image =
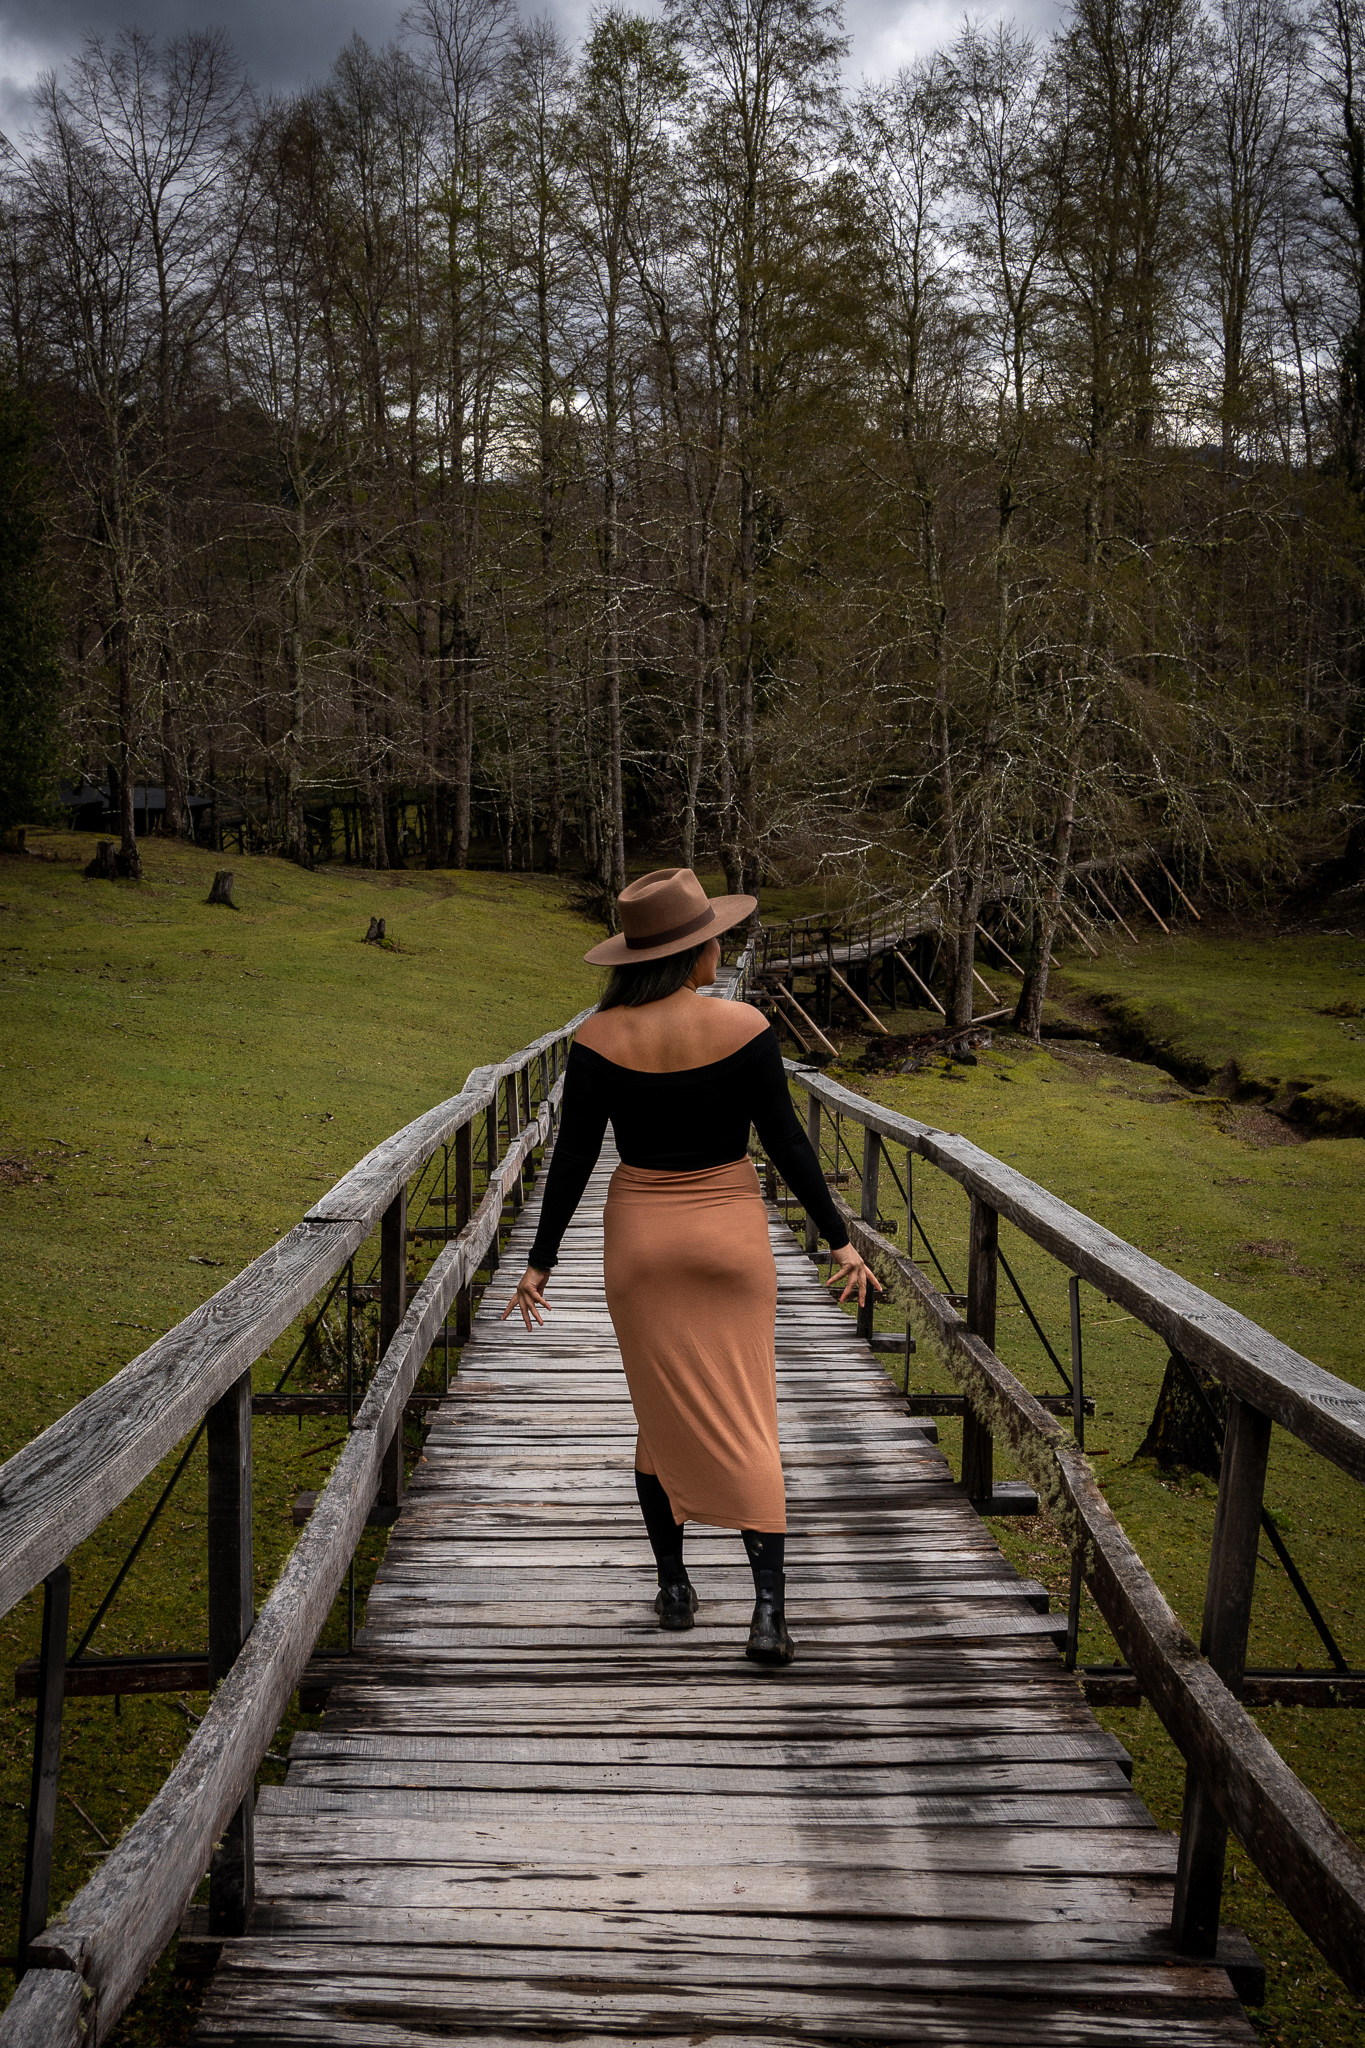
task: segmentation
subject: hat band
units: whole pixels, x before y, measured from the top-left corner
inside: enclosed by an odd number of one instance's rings
[[[715,913],[709,902],[705,909],[689,920],[677,926],[662,931],[640,936],[624,935],[627,948],[634,950],[645,950],[686,937],[714,922]]]

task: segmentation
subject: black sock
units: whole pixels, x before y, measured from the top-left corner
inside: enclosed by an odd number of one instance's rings
[[[756,1594],[761,1591],[760,1576],[761,1572],[782,1573],[784,1566],[785,1535],[781,1533],[768,1533],[744,1530],[742,1536],[753,1575]]]
[[[660,1585],[676,1583],[686,1577],[683,1555],[684,1527],[675,1521],[670,1501],[664,1488],[656,1476],[636,1469],[634,1474],[637,1496],[651,1546],[655,1555]]]

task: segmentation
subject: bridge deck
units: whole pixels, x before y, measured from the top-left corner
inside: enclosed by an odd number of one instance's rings
[[[828,1301],[791,1235],[774,1220],[782,1429],[790,1498],[789,1607],[799,1660],[785,1672],[761,1673],[742,1659],[752,1588],[737,1534],[689,1530],[687,1557],[703,1601],[694,1633],[666,1637],[652,1625],[653,1574],[630,1479],[634,1429],[601,1291],[602,1165],[565,1244],[552,1329],[533,1338],[495,1319],[503,1291],[491,1290],[391,1541],[355,1664],[334,1691],[321,1730],[295,1739],[287,1785],[262,1792],[257,1812],[258,1900],[251,1934],[224,1949],[196,2038],[237,2047],[400,2048],[460,2038],[468,2048],[552,2035],[583,2047],[644,2038],[720,2048],[817,2041],[988,2044],[1249,2044],[1255,2039],[1222,1971],[1171,1957],[1165,1932],[1176,1848],[1129,1789],[1121,1747],[1096,1724],[1061,1665],[1042,1594],[1015,1576],[847,1319]],[[503,1271],[520,1271],[532,1230],[529,1206],[510,1242]]]

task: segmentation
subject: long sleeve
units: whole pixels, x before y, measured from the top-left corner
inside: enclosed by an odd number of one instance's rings
[[[795,1113],[776,1036],[770,1029],[751,1070],[752,1097],[750,1106],[752,1121],[765,1152],[834,1251],[849,1243],[849,1233],[837,1210],[815,1152]]]
[[[567,1064],[559,1130],[547,1175],[536,1236],[527,1263],[542,1272],[554,1268],[562,1237],[578,1205],[600,1153],[608,1119],[606,1092],[591,1060],[574,1045]]]

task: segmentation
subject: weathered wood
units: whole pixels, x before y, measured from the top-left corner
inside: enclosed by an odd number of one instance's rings
[[[977,1195],[1059,1261],[1162,1336],[1171,1347],[1357,1479],[1365,1479],[1365,1391],[1320,1368],[1246,1318],[971,1143],[868,1102],[837,1083],[788,1063],[788,1073],[809,1095],[926,1158],[973,1195]]]
[[[17,1947],[20,1971],[25,1967],[30,1944],[47,1924],[59,1782],[65,1663],[68,1635],[70,1587],[70,1569],[61,1565],[45,1581],[29,1801]]]
[[[1025,978],[1022,970],[997,938],[978,922],[976,928],[978,935],[987,941],[1001,957],[1005,963],[1021,980]]]
[[[821,1127],[821,1104],[815,1095],[811,1095],[807,1104],[806,1126],[808,1139],[818,1161],[820,1157]],[[811,1258],[816,1254],[819,1244],[819,1230],[814,1218],[808,1214],[804,1225],[804,1245],[806,1254]]]
[[[234,875],[232,871],[219,870],[215,872],[209,895],[205,901],[210,905],[220,906],[237,909],[233,899]]]
[[[0,1467],[0,1613],[8,1610],[87,1537],[196,1425],[209,1407],[329,1281],[366,1234],[362,1223],[303,1222],[223,1289]]]
[[[36,1966],[77,1970],[97,1991],[100,2037],[108,2033],[177,1925],[227,1819],[244,1800],[349,1565],[378,1482],[381,1451],[453,1299],[483,1257],[498,1223],[511,1174],[543,1133],[538,1119],[509,1154],[469,1226],[438,1256],[383,1356],[328,1484],[236,1662],[216,1692],[190,1742],[157,1795],[68,1907],[61,1921],[43,1933],[30,1951]],[[0,2018],[0,2043],[9,2038]]]
[[[837,1050],[815,1021],[797,1000],[794,994],[777,981],[770,985],[772,992],[784,1007],[800,1018],[802,1025],[811,1035],[812,1039],[820,1044],[831,1057],[837,1057]]]
[[[970,1216],[967,1327],[990,1348],[994,1349],[997,1306],[998,1257],[998,1218],[989,1205],[973,1195]],[[962,1443],[962,1487],[971,1500],[984,1503],[990,1501],[994,1491],[992,1438],[988,1426],[969,1401],[964,1413]]]
[[[1170,885],[1197,921],[1202,921],[1201,914],[1159,857],[1153,854],[1153,858]]]
[[[78,1975],[67,1969],[32,1969],[24,1976],[0,2021],[5,2048],[81,2048],[93,2040],[94,2004],[90,1989]]]
[[[1316,1709],[1365,1709],[1365,1676],[1343,1675],[1333,1670],[1308,1671],[1266,1668],[1246,1671],[1241,1696],[1247,1706],[1285,1705]],[[1092,1705],[1130,1707],[1141,1705],[1143,1696],[1137,1677],[1121,1667],[1084,1667],[1080,1673],[1085,1696]]]
[[[920,976],[902,952],[897,948],[893,948],[894,956],[903,968],[915,986],[923,993],[934,1010],[940,1015],[946,1017],[946,1011],[929,986]]]
[[[407,1307],[407,1188],[403,1185],[385,1210],[381,1222],[381,1253],[379,1350],[382,1356],[402,1322]],[[379,1503],[383,1508],[395,1509],[402,1500],[404,1488],[404,1434],[403,1417],[400,1411],[390,1441],[384,1446],[379,1485]]]
[[[66,1663],[63,1688],[64,1697],[107,1697],[152,1692],[208,1690],[210,1684],[208,1656],[203,1653],[186,1652],[124,1656],[83,1656],[79,1661]],[[41,1684],[41,1659],[29,1659],[15,1666],[14,1697],[18,1699],[38,1698]]]
[[[251,1631],[254,1615],[254,1588],[251,1373],[249,1369],[209,1411],[207,1431],[208,1653],[210,1685],[216,1685],[226,1678]],[[253,1813],[249,1796],[228,1819],[210,1865],[209,1928],[215,1936],[242,1935],[250,1913],[254,1886]]]
[[[1233,1696],[1241,1698],[1252,1605],[1271,1429],[1269,1419],[1233,1397],[1229,1402],[1203,1619],[1201,1650]],[[1173,1937],[1183,1954],[1213,1955],[1217,1941],[1227,1834],[1227,1826],[1194,1761],[1187,1765],[1180,1854],[1172,1920]]]
[[[866,1017],[885,1035],[889,1035],[888,1028],[865,1001],[859,996],[847,980],[831,963],[830,972],[834,979]]]
[[[860,1210],[863,1220],[875,1226],[879,1220],[878,1200],[881,1153],[881,1142],[876,1133],[865,1129],[861,1170],[861,1191]],[[856,1327],[860,1337],[867,1338],[871,1336],[875,1312],[876,1296],[870,1287],[867,1301],[859,1306],[856,1319]]]
[[[1170,929],[1140,888],[1127,867],[1120,864],[1119,871],[1165,934],[1170,936]]]
[[[1081,1452],[912,1263],[839,1202],[857,1246],[898,1298],[918,1305],[934,1325],[971,1401],[1007,1439],[1072,1546],[1081,1550],[1088,1586],[1146,1696],[1258,1869],[1353,1990],[1365,1989],[1365,1856],[1306,1789],[1205,1660],[1178,1621],[1114,1516]]]
[[[456,1233],[462,1231],[469,1221],[473,1207],[473,1137],[472,1122],[466,1122],[455,1132],[453,1140],[456,1166]],[[472,1314],[472,1289],[467,1285],[457,1293],[455,1308],[455,1342],[462,1347],[467,1341],[470,1333]]]

